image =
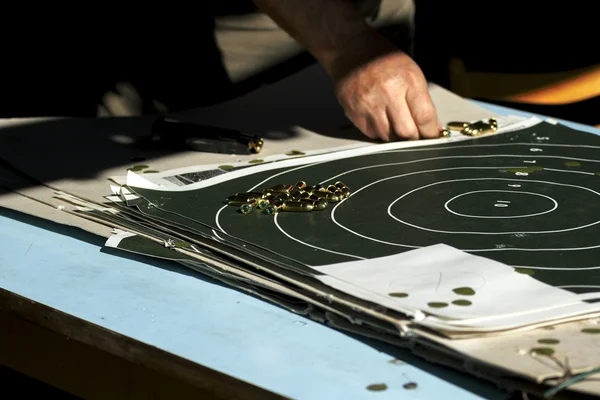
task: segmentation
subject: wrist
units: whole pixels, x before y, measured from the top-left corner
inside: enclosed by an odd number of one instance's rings
[[[319,60],[324,69],[334,81],[341,79],[353,70],[366,65],[374,60],[385,56],[391,53],[396,53],[401,51],[375,30],[369,28],[350,38],[342,44],[329,53],[327,59]]]

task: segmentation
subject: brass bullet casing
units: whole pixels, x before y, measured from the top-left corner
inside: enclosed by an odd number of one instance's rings
[[[315,192],[315,190],[314,186],[306,186],[303,188],[304,192],[308,192],[310,195],[314,190]]]
[[[321,199],[321,198],[326,199],[329,194],[330,196],[330,193],[322,191],[314,191],[309,198],[312,199],[316,200]]]
[[[240,206],[243,204],[248,203],[251,201],[256,201],[255,197],[251,196],[243,195],[233,195],[235,196],[230,196],[227,200],[229,205],[236,205]]]
[[[264,193],[260,192],[239,192],[234,195],[236,196],[247,196],[252,197],[258,199],[264,197]]]
[[[339,189],[342,189],[347,188],[347,184],[346,186],[343,182],[340,181],[336,181],[334,185]]]
[[[328,203],[325,199],[321,199],[315,202],[314,203],[313,209],[319,211],[323,210],[328,207]]]
[[[282,207],[284,203],[284,200],[280,197],[275,197],[274,199],[270,200],[270,204],[269,205],[264,211],[267,215],[271,215],[281,210]]]
[[[300,202],[312,205],[314,208],[315,206],[317,202],[317,201],[309,199],[303,199],[299,200]]]
[[[248,142],[248,151],[253,154],[256,154],[260,152],[264,143],[264,139],[260,138],[256,140],[252,140]]]
[[[272,199],[274,198],[282,195],[286,193],[278,192],[265,192],[263,196],[263,199]]]
[[[300,199],[303,192],[302,191],[298,189],[294,189],[290,194],[290,196],[294,199]]]
[[[341,190],[342,192],[343,197],[345,198],[349,197],[351,193],[349,188],[346,187]]]
[[[268,191],[277,192],[281,192],[289,194],[293,189],[293,185],[283,184],[279,184],[267,189]]]
[[[480,136],[485,134],[492,133],[496,132],[498,127],[497,120],[491,117],[487,122],[482,120],[474,123],[470,124],[461,131],[463,134],[471,136]]]
[[[263,210],[267,208],[270,204],[270,202],[269,198],[263,198],[258,200],[258,204],[257,204],[259,209]]]
[[[325,190],[324,186],[319,184],[315,185],[314,188],[313,193],[316,192]]]
[[[451,121],[446,124],[447,129],[451,131],[461,131],[468,126],[469,126],[469,122]]]
[[[441,134],[442,137],[447,138],[451,137],[451,130],[447,129],[442,129]]]
[[[311,193],[306,191],[303,191],[301,194],[300,198],[303,199],[308,199],[311,195]]]
[[[275,192],[275,198],[281,198],[283,200],[290,199],[291,197],[291,195],[289,193],[285,192]]]
[[[294,186],[295,189],[304,189],[307,185],[305,181],[298,181]]]
[[[338,187],[334,185],[328,185],[326,189],[328,192],[333,193],[338,190]]]
[[[344,196],[342,190],[338,190],[340,189],[337,190],[332,193],[337,196],[340,200],[344,198]]]
[[[326,196],[326,201],[331,202],[339,202],[341,199],[336,195],[332,193],[328,193]]]
[[[283,211],[296,212],[308,212],[313,210],[314,206],[311,204],[307,202],[301,201],[285,201],[283,204]]]
[[[252,201],[254,202],[246,203],[240,206],[240,212],[243,214],[247,214],[251,213],[254,209],[256,207],[257,203],[256,201]]]

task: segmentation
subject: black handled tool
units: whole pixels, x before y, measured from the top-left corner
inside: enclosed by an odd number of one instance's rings
[[[217,153],[238,154],[256,154],[260,152],[264,143],[262,138],[254,135],[246,134],[236,130],[179,121],[168,117],[160,117],[152,124],[152,139],[172,147],[185,148],[197,151]]]

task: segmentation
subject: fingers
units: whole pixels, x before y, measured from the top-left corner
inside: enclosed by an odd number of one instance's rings
[[[416,140],[420,138],[426,139],[439,137],[442,127],[440,122],[437,117],[437,113],[433,104],[427,92],[426,93],[411,97],[407,94],[406,99],[392,100],[390,98],[389,105],[385,111],[373,110],[367,113],[361,115],[355,114],[348,115],[357,128],[361,130],[365,135],[371,139],[375,139],[379,138],[386,142],[394,139],[394,136],[402,140]]]
[[[359,130],[372,140],[381,139],[389,142],[391,134],[390,127],[386,114],[383,112],[369,113],[364,116],[356,113],[347,113],[346,115]]]
[[[406,102],[403,100],[391,102],[390,106],[387,110],[387,116],[393,131],[398,138],[405,140],[414,140],[419,139],[419,132]]]
[[[406,97],[407,107],[409,107],[412,119],[421,137],[426,139],[439,137],[440,133],[440,123],[437,116],[437,112],[427,89],[425,88],[413,88],[412,90],[408,90]]]
[[[373,140],[377,139],[378,137],[377,133],[370,127],[367,118],[355,113],[346,113],[347,118],[353,123],[355,127],[359,129],[364,135]]]
[[[391,138],[390,124],[386,115],[385,111],[377,111],[379,112],[372,113],[367,119],[369,130],[372,134],[374,134],[382,140],[385,141],[389,141]]]

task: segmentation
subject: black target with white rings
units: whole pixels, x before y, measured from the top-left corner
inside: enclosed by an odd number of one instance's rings
[[[600,138],[596,135],[578,132],[564,126],[544,123],[521,131],[446,144],[394,150],[298,166],[280,170],[264,171],[203,189],[220,193],[223,198],[235,192],[255,190],[281,183],[294,183],[300,180],[326,184],[341,180],[352,189],[353,195],[339,203],[333,203],[324,211],[305,213],[278,213],[275,217],[256,212],[243,216],[233,207],[219,207],[206,222],[214,225],[216,229],[312,266],[385,256],[440,243],[517,267],[535,271],[535,277],[552,284],[582,289],[600,284]]]

